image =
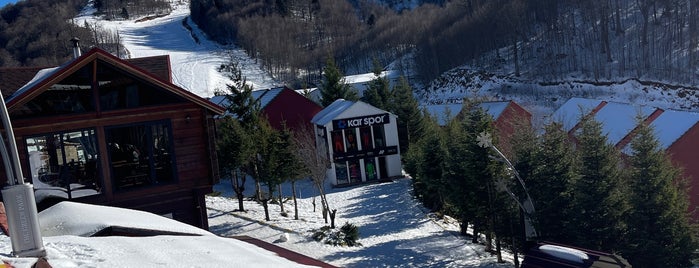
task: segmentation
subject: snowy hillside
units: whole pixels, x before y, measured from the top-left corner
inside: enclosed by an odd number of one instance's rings
[[[189,18],[189,1],[173,1],[173,9],[171,14],[165,16],[139,22],[136,20],[108,21],[94,15],[96,9],[90,3],[74,21],[79,24],[88,23],[109,30],[118,32],[123,43],[127,50],[127,58],[135,58],[162,55],[170,55],[172,79],[175,84],[192,92],[202,97],[211,97],[216,90],[226,90],[226,85],[230,80],[216,70],[223,64],[229,62],[232,57],[243,67],[243,74],[255,89],[268,89],[278,84],[264,72],[241,50],[234,47],[223,46],[209,40]]]

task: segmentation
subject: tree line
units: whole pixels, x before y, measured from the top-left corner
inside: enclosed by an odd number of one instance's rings
[[[697,55],[696,47],[699,34],[697,27],[699,6],[691,1],[677,0],[612,0],[608,1],[514,0],[456,0],[422,4],[412,9],[395,10],[374,1],[289,0],[271,1],[193,0],[191,4],[192,18],[210,36],[221,42],[238,44],[275,76],[285,81],[302,80],[309,84],[319,83],[324,60],[331,55],[342,68],[354,73],[364,72],[372,68],[371,60],[376,58],[385,64],[412,52],[418,77],[423,81],[431,81],[446,71],[465,64],[501,71],[506,66],[505,72],[539,79],[558,80],[573,74],[594,80],[611,80],[615,77],[642,77],[648,79],[671,80],[689,83],[696,81]]]
[[[424,137],[412,146],[406,161],[406,169],[413,177],[413,189],[415,196],[429,208],[455,217],[461,221],[463,234],[471,227],[474,241],[481,234],[486,236],[486,247],[505,245],[516,249],[524,244],[519,226],[519,208],[503,189],[510,189],[520,203],[524,201],[523,189],[516,184],[513,172],[522,178],[535,207],[535,213],[529,215],[541,241],[550,241],[620,254],[635,267],[689,267],[697,246],[696,224],[691,220],[688,202],[687,183],[678,168],[674,166],[654,135],[653,129],[645,123],[640,124],[625,156],[606,140],[600,122],[585,118],[579,131],[571,137],[557,121],[547,124],[542,133],[522,125],[511,140],[515,170],[510,170],[500,162],[492,160],[493,152],[478,145],[478,134],[493,133],[492,119],[472,103],[466,102],[462,113],[442,128],[432,119],[426,120]]]

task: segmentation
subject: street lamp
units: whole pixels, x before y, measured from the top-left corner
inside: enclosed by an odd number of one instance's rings
[[[0,93],[0,118],[6,134],[7,141],[4,140],[0,134],[0,154],[2,157],[8,182],[8,186],[1,190],[6,211],[9,233],[14,255],[21,257],[45,257],[46,255],[39,227],[38,214],[32,185],[24,182],[14,134],[5,102]]]
[[[525,233],[527,240],[534,240],[538,235],[534,227],[532,218],[535,213],[535,211],[532,199],[529,194],[524,182],[519,175],[514,166],[492,142],[492,137],[490,133],[485,132],[481,132],[476,139],[479,146],[485,148],[490,148],[498,154],[494,156],[489,154],[490,158],[506,164],[508,172],[515,177],[526,194],[526,198],[523,202],[509,189],[504,178],[499,178],[495,183],[495,187],[500,191],[506,192],[517,204],[524,213]]]

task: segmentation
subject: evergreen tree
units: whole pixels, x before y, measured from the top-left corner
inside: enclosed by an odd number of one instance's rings
[[[363,95],[363,101],[364,101],[378,108],[389,111],[394,111],[393,107],[396,103],[393,101],[393,97],[392,93],[390,89],[390,84],[388,78],[381,76],[383,70],[382,69],[378,61],[374,59],[374,67],[373,72],[375,76],[373,80],[369,82],[368,86]]]
[[[231,177],[232,186],[238,200],[239,211],[244,211],[244,205],[243,205],[246,177],[246,168],[253,156],[253,142],[251,137],[243,127],[238,119],[231,117],[225,117],[219,120],[218,131],[217,153],[219,157],[219,162],[223,172],[230,173]]]
[[[542,137],[541,145],[533,154],[536,163],[530,177],[526,182],[535,205],[537,214],[535,219],[541,239],[565,243],[572,242],[569,234],[572,230],[569,221],[569,210],[571,199],[570,192],[571,182],[577,177],[575,153],[572,148],[574,148],[567,134],[559,123],[552,123],[544,127],[545,131]]]
[[[319,89],[321,94],[321,103],[324,107],[329,105],[337,99],[343,99],[353,101],[358,100],[358,95],[356,91],[350,87],[350,85],[346,84],[344,80],[344,76],[335,63],[334,59],[331,56],[327,61],[323,72],[324,76]]]
[[[262,203],[265,213],[265,220],[270,221],[268,206],[269,201],[273,198],[276,187],[283,182],[280,173],[280,167],[281,157],[279,153],[280,149],[279,133],[273,129],[265,117],[260,116],[254,132],[254,136],[256,141],[255,149],[254,170],[255,177],[259,183],[264,183],[267,187],[267,192],[260,194],[259,199]]]
[[[692,254],[697,247],[695,234],[688,213],[688,197],[686,191],[686,183],[681,176],[680,170],[673,166],[667,154],[661,149],[658,141],[653,134],[653,129],[642,121],[636,130],[636,134],[630,144],[632,152],[630,159],[631,178],[629,184],[631,191],[631,202],[633,206],[629,222],[629,240],[628,247],[624,252],[624,256],[629,259],[633,267],[690,267]]]
[[[592,119],[582,120],[581,132],[577,137],[578,143],[580,174],[572,184],[572,206],[571,217],[573,221],[572,235],[575,237],[576,245],[597,250],[610,251],[617,251],[623,243],[626,226],[625,218],[629,211],[627,188],[627,183],[620,169],[620,154],[607,140],[607,136],[603,135],[601,123]]]
[[[392,108],[392,112],[397,115],[398,119],[397,125],[398,129],[399,142],[401,153],[404,153],[409,151],[411,143],[420,139],[424,130],[424,119],[423,114],[420,110],[419,105],[413,94],[412,88],[404,77],[401,77],[399,82],[393,89]]]
[[[411,148],[406,159],[406,169],[413,178],[413,193],[425,206],[435,211],[443,211],[445,201],[446,189],[443,174],[446,153],[445,142],[441,129],[433,118],[429,117],[426,120],[428,127],[423,138],[417,142],[415,146]]]

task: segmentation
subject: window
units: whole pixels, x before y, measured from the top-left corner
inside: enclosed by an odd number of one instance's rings
[[[87,65],[69,76],[53,85],[47,90],[10,113],[13,118],[28,118],[44,116],[50,116],[70,114],[81,114],[95,111],[93,98],[91,65]]]
[[[116,189],[125,189],[174,182],[176,173],[173,159],[171,135],[171,127],[169,122],[150,122],[141,124],[106,128],[107,145],[109,149],[109,158],[111,165],[112,180]]]
[[[335,162],[336,177],[337,183],[338,184],[344,184],[349,183],[348,173],[347,169],[347,165],[346,162]]]
[[[83,196],[99,194],[102,180],[99,165],[96,135],[94,129],[84,129],[51,134],[46,134],[30,137],[25,139],[29,161],[29,167],[32,183],[35,187],[38,202],[47,197],[70,199]]]
[[[376,147],[377,148],[385,147],[385,142],[384,125],[374,125],[373,127],[375,148]]]
[[[376,167],[375,160],[374,158],[367,158],[365,159],[364,160],[364,164],[365,170],[366,180],[374,180],[378,179],[376,171]]]
[[[371,128],[369,127],[363,127],[361,128],[360,129],[360,138],[361,142],[362,150],[369,150],[373,149],[373,143],[372,139]]]
[[[335,153],[339,153],[344,152],[344,145],[342,131],[332,131],[332,132],[333,152]]]
[[[354,127],[350,129],[344,129],[345,133],[347,149],[347,152],[352,152],[357,151],[358,148],[356,136]]]
[[[352,161],[348,161],[349,169],[349,176],[350,182],[354,183],[357,182],[361,182],[362,180],[361,175],[361,171],[359,163],[359,160],[350,160]]]

